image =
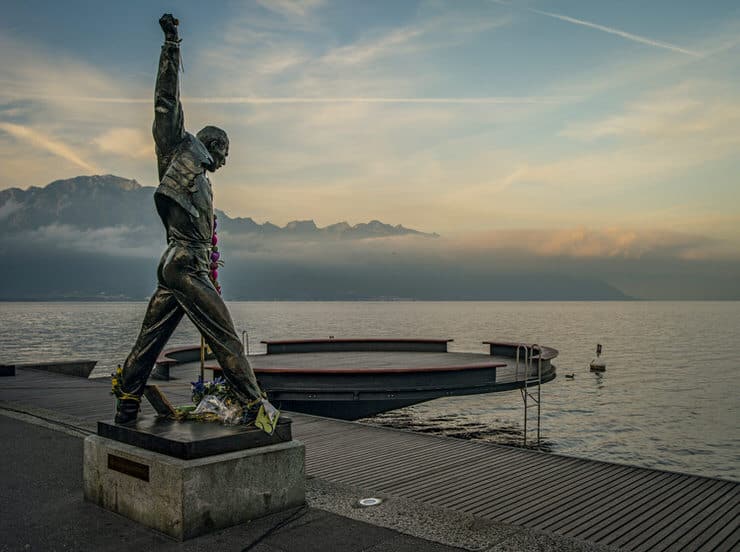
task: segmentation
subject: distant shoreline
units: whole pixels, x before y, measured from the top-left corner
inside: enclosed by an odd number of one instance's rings
[[[509,303],[595,303],[606,302],[610,303],[651,302],[666,302],[699,303],[720,302],[724,303],[731,302],[740,302],[740,299],[643,299],[637,298],[615,299],[418,299],[408,298],[390,299],[376,298],[354,299],[259,299],[225,298],[225,302],[286,303],[380,303],[408,302],[419,303],[428,302],[433,303],[437,302],[456,303],[490,303],[498,302]],[[88,298],[44,298],[10,299],[0,298],[0,303],[146,303],[150,298],[134,299],[128,299],[118,298],[114,299]]]

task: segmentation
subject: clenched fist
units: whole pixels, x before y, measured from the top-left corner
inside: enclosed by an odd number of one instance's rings
[[[177,27],[179,24],[179,20],[169,13],[165,13],[159,20],[159,23],[165,35],[166,40],[171,41],[178,41],[178,31]]]

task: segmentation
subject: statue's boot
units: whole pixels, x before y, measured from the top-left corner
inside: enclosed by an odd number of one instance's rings
[[[130,399],[119,399],[115,419],[115,424],[130,424],[136,421],[138,415],[140,403],[136,400]]]

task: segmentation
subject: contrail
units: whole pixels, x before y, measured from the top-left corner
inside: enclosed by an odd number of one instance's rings
[[[182,100],[190,103],[239,104],[296,104],[331,103],[408,104],[524,104],[561,103],[565,101],[573,101],[579,99],[574,97],[554,97],[550,96],[534,97],[525,97],[487,97],[439,98],[383,97],[326,97],[322,98],[308,97],[223,97],[187,98]]]
[[[622,30],[567,16],[563,15],[527,7],[521,7],[526,11],[594,29],[618,36],[635,42],[669,50],[695,57],[703,57],[702,53],[686,49],[676,45],[633,34]],[[511,4],[500,0],[490,0],[494,3],[511,7],[515,7]]]
[[[502,97],[470,97],[454,98],[448,97],[426,98],[398,97],[248,97],[183,97],[182,102],[193,104],[297,104],[365,103],[372,104],[454,104],[473,105],[496,104],[556,104],[574,102],[580,100],[579,96],[520,96]],[[150,104],[154,101],[150,98],[104,97],[76,96],[25,95],[15,95],[27,99],[120,104]]]

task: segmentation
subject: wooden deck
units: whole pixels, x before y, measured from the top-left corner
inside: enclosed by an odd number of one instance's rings
[[[402,497],[441,507],[470,513],[478,517],[540,530],[630,550],[690,550],[695,551],[740,550],[740,484],[735,482],[549,454],[480,442],[460,440],[295,414],[293,435],[306,444],[306,474],[338,483],[362,487],[384,495]],[[0,378],[0,406],[20,410],[29,409],[55,411],[83,431],[92,431],[97,420],[112,417],[113,402],[108,392],[110,383],[28,370],[19,370],[17,376]],[[172,402],[186,402],[189,398],[188,381],[174,380],[160,385]]]

